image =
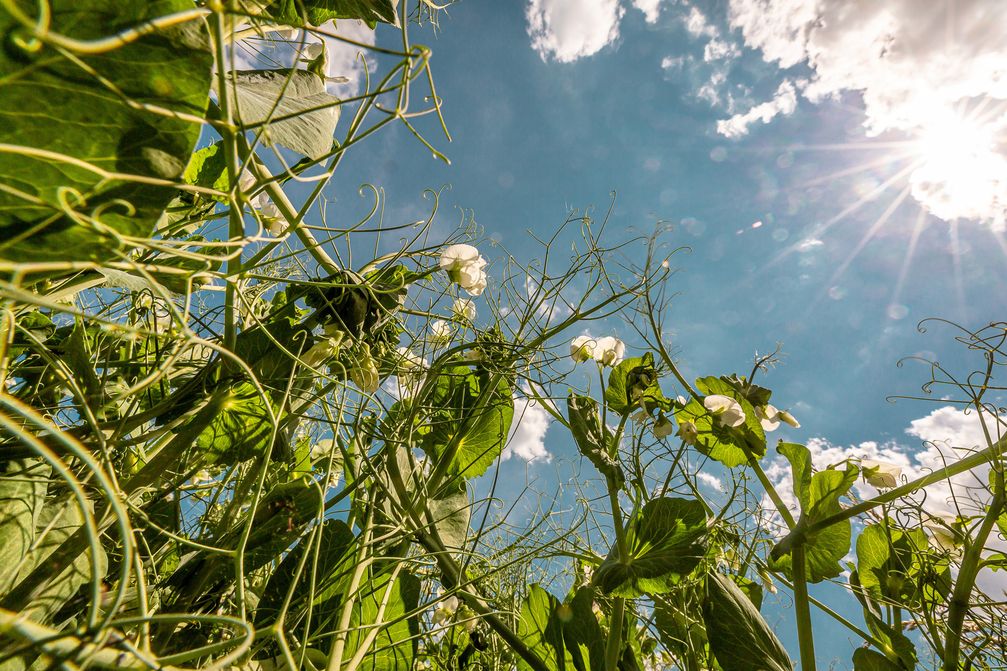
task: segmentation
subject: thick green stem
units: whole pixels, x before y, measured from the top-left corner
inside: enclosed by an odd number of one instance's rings
[[[792,554],[792,562],[794,582],[793,587],[795,614],[798,633],[800,661],[802,671],[815,671],[815,661],[814,642],[810,610],[810,600],[807,588],[806,561],[806,551],[804,545],[800,544],[794,547]]]

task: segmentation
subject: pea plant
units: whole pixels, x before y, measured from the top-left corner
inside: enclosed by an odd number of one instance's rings
[[[324,199],[344,157],[387,127],[404,127],[403,144],[446,160],[436,145],[448,139],[428,47],[411,43],[410,27],[440,20],[444,7],[427,0],[0,0],[0,605],[0,666],[6,671],[49,668],[315,670],[465,669],[785,671],[816,668],[815,637],[833,636],[811,612],[861,642],[850,662],[857,671],[1003,668],[1002,603],[978,587],[980,575],[1007,566],[997,544],[1007,527],[995,374],[1004,362],[1004,325],[963,332],[959,340],[983,361],[965,380],[932,363],[932,380],[981,423],[987,444],[911,482],[891,463],[854,459],[817,468],[808,446],[780,441],[770,450],[768,433],[799,421],[761,384],[776,355],[757,358],[750,372],[686,379],[666,337],[673,255],[659,235],[606,246],[606,219],[571,213],[530,264],[483,243],[471,216],[448,239],[433,239],[440,194],[428,191],[429,214],[418,222],[385,221],[383,191],[365,186],[371,210],[353,222]],[[501,495],[499,466],[529,407],[551,419],[550,437],[580,456],[573,503],[553,506],[529,488],[516,502]],[[926,488],[983,467],[991,475],[946,516],[926,513]],[[788,651],[762,612],[764,592],[790,593],[797,648]],[[358,48],[362,90],[346,94],[328,60],[332,43]],[[347,36],[353,21],[399,35],[394,49]],[[836,582],[853,608],[836,609],[809,594],[809,584]],[[790,465],[791,492],[767,473],[766,462],[778,454]],[[721,497],[703,496],[700,476],[714,470],[729,482]],[[879,493],[861,501],[852,487],[860,478]]]

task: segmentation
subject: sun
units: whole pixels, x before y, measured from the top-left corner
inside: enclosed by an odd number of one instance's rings
[[[935,111],[922,125],[912,148],[920,163],[910,176],[912,195],[927,206],[930,212],[945,220],[964,218],[980,218],[1000,199],[1001,181],[1007,164],[1003,155],[997,151],[996,130],[974,117],[967,117],[948,109]]]

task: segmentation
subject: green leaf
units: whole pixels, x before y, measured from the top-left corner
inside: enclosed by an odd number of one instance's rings
[[[574,668],[571,655],[564,645],[562,624],[557,616],[557,611],[560,606],[559,600],[537,584],[532,584],[523,602],[518,623],[517,635],[525,644],[544,664],[551,671],[563,671]],[[526,671],[533,668],[522,659],[518,659],[518,671]]]
[[[0,477],[0,596],[6,594],[18,572],[22,561],[34,541],[37,521],[45,500],[51,468],[48,463],[40,459],[11,460],[1,465],[2,473]]]
[[[873,650],[866,648],[859,648],[853,652],[853,661],[854,671],[900,671],[902,667],[890,661],[883,655]]]
[[[672,404],[663,394],[659,386],[652,353],[648,352],[642,357],[631,358],[625,360],[612,369],[604,395],[605,401],[609,409],[620,416],[641,408],[651,414],[655,409],[670,410]]]
[[[594,575],[594,582],[604,593],[631,598],[647,594],[661,594],[671,591],[683,575],[687,574],[699,563],[705,551],[701,540],[706,533],[706,513],[701,503],[695,500],[664,497],[649,501],[631,520],[626,530],[626,542],[630,556],[624,559],[619,556],[618,545],[614,546],[606,559],[598,568]]]
[[[582,455],[588,458],[601,474],[612,481],[614,486],[619,489],[623,486],[625,479],[623,471],[619,463],[609,455],[609,450],[614,436],[602,420],[599,410],[599,404],[592,398],[571,393],[567,401],[569,421],[571,432]]]
[[[230,185],[226,157],[222,141],[218,141],[193,153],[181,179],[188,184],[215,189],[227,193],[230,189]],[[226,202],[226,198],[214,196],[213,198],[222,202]]]
[[[238,382],[216,394],[219,410],[210,424],[198,436],[196,446],[205,456],[205,464],[219,463],[228,464],[253,458],[264,451],[267,442],[273,433],[273,425],[270,419],[267,401],[250,382]]]
[[[811,475],[811,452],[803,445],[781,442],[776,449],[790,461],[794,480],[794,492],[801,506],[801,515],[795,533],[802,534],[806,549],[806,574],[809,581],[815,583],[839,576],[843,570],[840,562],[850,549],[852,531],[850,520],[840,521],[812,534],[803,531],[808,527],[842,510],[840,499],[845,496],[856,479],[858,472],[857,467],[849,466],[843,471],[830,468]],[[775,553],[771,557],[770,563],[773,568],[792,575],[792,558],[789,553],[778,557]]]
[[[294,582],[294,574],[304,552],[308,547],[307,539],[302,540],[285,556],[275,571],[270,575],[256,609],[254,623],[257,629],[268,627],[279,616],[282,605],[288,594],[292,594],[288,624],[295,624],[300,618],[301,612],[307,608],[309,599],[313,597],[315,605],[321,605],[330,598],[335,586],[340,585],[348,573],[344,559],[354,542],[354,534],[343,520],[329,519],[323,522],[319,531],[317,546],[313,546],[296,586],[292,586]],[[316,613],[316,617],[323,617],[333,609],[323,606]],[[317,565],[313,560],[317,548]]]
[[[278,144],[313,159],[321,158],[332,150],[334,133],[339,116],[338,98],[326,92],[324,80],[314,73],[298,69],[235,71],[233,75],[240,121],[253,131],[262,133],[266,144]]]
[[[361,651],[366,650],[360,664],[354,668],[364,671],[394,671],[411,668],[420,631],[416,613],[420,591],[420,579],[402,570],[394,580],[389,572],[372,577],[356,595],[356,600],[351,616],[349,632],[343,658],[347,662]],[[366,639],[376,627],[380,628],[377,636],[365,649]]]
[[[758,610],[732,578],[713,572],[707,579],[707,595],[703,609],[709,643],[720,667],[725,671],[792,671],[793,665],[785,649]]]
[[[19,614],[38,623],[48,623],[54,614],[85,585],[104,578],[107,564],[106,554],[98,543],[98,576],[92,574],[92,550],[90,545],[65,566],[55,566],[45,586],[33,592],[29,603]],[[36,567],[41,565],[70,537],[84,526],[84,514],[74,498],[67,497],[60,500],[47,502],[40,511],[37,524],[37,538],[33,547],[22,562],[19,578],[24,578]],[[88,502],[88,514],[93,514],[92,505]]]
[[[437,498],[432,498],[427,501],[428,510],[442,542],[450,550],[460,550],[464,548],[469,529],[471,510],[466,484],[462,479],[451,485],[449,491],[441,493]]]
[[[575,669],[579,671],[605,671],[605,637],[594,610],[594,589],[585,586],[577,589],[572,599],[557,610],[557,616],[562,624],[563,635],[566,649]]]
[[[729,467],[734,467],[747,463],[749,453],[758,458],[764,456],[766,449],[765,434],[751,404],[737,389],[719,378],[713,377],[696,379],[697,387],[706,395],[723,395],[734,399],[740,403],[745,413],[746,419],[744,424],[736,428],[724,427],[711,416],[702,403],[692,398],[685,406],[675,411],[675,416],[679,423],[686,421],[691,422],[697,427],[698,435],[695,446],[702,453]]]
[[[270,14],[279,22],[291,25],[299,25],[306,19],[311,25],[318,26],[330,20],[339,19],[357,19],[365,21],[373,28],[378,21],[391,24],[397,23],[397,18],[394,0],[276,0],[269,8]],[[301,14],[301,6],[306,12],[306,17]]]
[[[482,475],[498,457],[505,443],[513,417],[513,401],[509,383],[499,374],[495,389],[488,389],[493,374],[482,367],[475,372],[466,365],[447,365],[438,376],[433,391],[422,403],[429,412],[429,423],[431,430],[423,436],[420,446],[436,465],[443,459],[450,460],[447,474],[467,479]]]
[[[20,152],[0,152],[0,181],[8,187],[0,193],[0,257],[22,261],[106,260],[125,248],[119,235],[148,237],[176,188],[105,177],[84,165],[88,163],[99,170],[161,180],[179,180],[201,131],[201,124],[166,113],[165,109],[202,118],[207,105],[212,61],[204,24],[198,19],[142,38],[103,53],[78,56],[80,63],[33,39],[7,11],[0,8],[0,34],[4,35],[5,47],[0,53],[0,80],[4,81],[0,104],[0,143],[27,148]],[[153,18],[193,8],[192,0],[50,0],[51,32],[82,40],[100,39]],[[163,110],[149,111],[129,105],[124,99]],[[38,49],[18,47],[18,42],[37,45]],[[28,154],[28,150],[48,152],[46,156]],[[70,217],[60,202],[77,212]]]
[[[947,557],[931,551],[926,533],[920,529],[901,530],[885,524],[876,524],[866,527],[858,536],[856,545],[858,574],[862,588],[876,601],[896,603],[904,607],[915,610],[932,606],[945,600],[950,592],[951,586],[950,566]]]

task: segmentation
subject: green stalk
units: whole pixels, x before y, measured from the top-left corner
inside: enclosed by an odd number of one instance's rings
[[[801,667],[802,671],[815,671],[815,663],[814,640],[810,612],[810,601],[807,586],[806,563],[806,550],[803,544],[794,545],[792,553],[792,568],[794,579],[793,589],[796,620],[798,635]]]
[[[614,601],[605,656],[606,664],[606,671],[617,671],[623,643],[622,637],[625,607],[625,598],[617,597]],[[623,562],[627,562],[629,557],[629,550],[625,534],[619,497],[619,489],[611,476],[607,476],[606,479],[619,557]],[[628,415],[624,413],[609,449],[610,457],[614,459],[618,457],[618,447],[621,441]]]

